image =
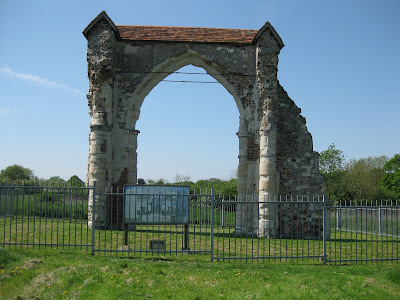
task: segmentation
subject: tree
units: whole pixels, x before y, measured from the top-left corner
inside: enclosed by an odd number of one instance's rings
[[[385,163],[383,167],[383,172],[381,180],[381,186],[385,189],[391,193],[393,193],[393,196],[400,198],[400,154],[396,154],[396,155]]]
[[[221,197],[230,198],[228,197],[235,198],[237,195],[237,179],[224,180],[213,178],[211,178],[207,180],[200,180],[195,183],[193,187],[197,190],[203,192],[210,191],[212,187],[214,190],[214,195]]]
[[[137,184],[140,185],[147,185],[147,183],[145,179],[141,178],[140,177],[137,181]]]
[[[319,169],[321,174],[325,175],[325,176],[339,171],[343,171],[344,164],[345,160],[343,153],[341,150],[336,149],[335,144],[331,144],[328,148],[327,150],[321,152],[319,158]]]
[[[9,166],[2,170],[1,170],[0,174],[0,178],[3,179],[7,179],[12,181],[19,180],[29,180],[34,179],[34,172],[31,170],[20,165],[16,165]]]
[[[59,176],[51,176],[47,181],[50,186],[55,187],[62,187],[66,186],[66,181]]]
[[[187,174],[179,174],[177,173],[174,178],[173,181],[175,183],[179,183],[190,182],[191,179],[189,175]]]
[[[346,192],[343,185],[343,177],[345,173],[344,165],[345,159],[342,151],[337,149],[333,143],[328,148],[328,149],[320,153],[319,162],[319,167],[320,173],[325,176],[325,193],[333,200],[344,200],[346,197]]]
[[[85,185],[85,183],[76,175],[71,176],[70,178],[67,182],[68,185],[74,187],[84,187]]]
[[[347,192],[348,198],[359,201],[366,200],[382,200],[385,198],[385,194],[380,184],[383,173],[383,167],[388,159],[385,155],[378,157],[373,157],[363,158],[356,160],[354,159],[348,162],[346,166],[346,171],[343,180],[343,187]]]
[[[147,179],[147,184],[150,185],[160,186],[164,185],[168,185],[169,183],[167,179],[161,178],[156,181],[151,179]]]

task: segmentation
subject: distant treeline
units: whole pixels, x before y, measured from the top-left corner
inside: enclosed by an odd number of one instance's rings
[[[320,171],[325,177],[325,194],[329,196],[331,200],[338,201],[367,201],[400,200],[400,154],[397,154],[391,159],[385,156],[361,158],[362,159],[352,159],[346,162],[343,152],[338,150],[333,143],[327,150],[320,153]]]
[[[228,180],[223,180],[215,178],[207,179],[203,180],[199,180],[195,182],[191,181],[188,176],[179,176],[178,174],[175,178],[173,183],[169,183],[167,180],[163,179],[153,180],[151,179],[145,180],[141,178],[138,179],[138,185],[170,185],[189,186],[191,192],[203,192],[210,191],[213,187],[215,196],[224,196],[227,200],[228,198],[235,199],[237,196],[237,178],[232,178]]]

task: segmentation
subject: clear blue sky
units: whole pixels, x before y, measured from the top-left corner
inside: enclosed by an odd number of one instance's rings
[[[83,29],[104,9],[116,25],[152,25],[260,29],[267,20],[273,25],[285,44],[280,55],[278,78],[290,96],[301,109],[313,138],[315,151],[325,151],[331,143],[344,152],[347,159],[386,155],[390,157],[400,152],[400,17],[400,0],[324,1],[320,0],[292,1],[271,0],[189,1],[168,0],[110,1],[0,0],[0,170],[12,164],[20,164],[33,170],[38,177],[47,178],[58,175],[65,179],[75,174],[84,180],[87,170],[89,119],[86,95],[88,88],[86,53],[86,40],[82,34]],[[162,177],[171,181],[177,173],[188,175],[194,180],[213,177],[228,178],[237,166],[238,142],[235,134],[238,129],[238,112],[233,99],[222,86],[215,84],[189,84],[162,82],[145,99],[137,129],[141,131],[139,137],[139,177],[157,179]],[[194,79],[188,75],[180,78],[184,80]]]

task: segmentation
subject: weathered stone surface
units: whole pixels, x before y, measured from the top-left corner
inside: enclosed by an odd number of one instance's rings
[[[238,192],[240,201],[257,200],[261,202],[281,194],[319,194],[323,192],[323,180],[318,171],[318,154],[313,151],[312,138],[305,125],[305,120],[300,114],[300,110],[281,87],[277,78],[278,56],[283,43],[271,25],[267,22],[260,31],[249,30],[241,32],[246,39],[235,39],[233,30],[195,29],[186,30],[189,36],[184,36],[185,30],[161,27],[156,28],[136,27],[140,34],[132,27],[116,26],[103,11],[85,30],[84,34],[88,41],[87,61],[90,84],[88,98],[91,120],[89,142],[89,158],[87,182],[97,181],[97,185],[102,188],[109,186],[119,190],[126,184],[134,185],[137,181],[137,136],[139,132],[136,127],[142,103],[150,91],[162,80],[171,73],[186,65],[191,64],[202,68],[224,86],[233,97],[240,114],[238,137],[239,141]],[[278,208],[250,204],[237,207],[237,234],[257,234],[261,236],[276,236],[279,228]],[[112,226],[102,209],[96,210],[97,218],[103,227]],[[117,207],[122,201],[101,204],[110,214]],[[161,35],[164,31],[169,33],[168,37]],[[210,38],[211,33],[221,35]],[[224,33],[231,37],[226,38]]]

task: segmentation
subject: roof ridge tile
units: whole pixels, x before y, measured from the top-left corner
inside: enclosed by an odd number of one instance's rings
[[[127,40],[138,40],[176,42],[191,42],[230,43],[251,44],[258,31],[258,30],[239,29],[219,28],[193,27],[156,26],[138,25],[116,25],[121,38]]]

